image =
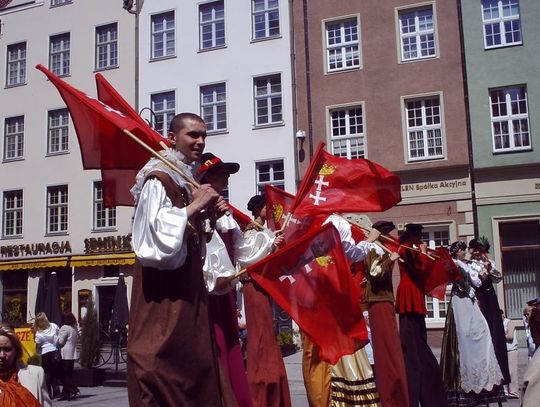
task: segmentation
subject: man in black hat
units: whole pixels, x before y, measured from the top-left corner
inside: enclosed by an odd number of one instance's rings
[[[424,280],[429,268],[430,260],[427,255],[427,244],[422,241],[422,233],[423,225],[410,223],[405,226],[406,230],[400,238],[400,257],[405,260],[399,263],[400,273],[400,282],[397,290],[396,301],[396,310],[399,315],[399,326],[401,343],[407,374],[409,397],[409,406],[414,407],[420,406],[447,407],[447,398],[439,365],[427,342],[427,333],[425,319],[427,312],[425,303]]]
[[[397,253],[378,252],[372,249],[365,261],[366,266],[365,270],[366,282],[363,298],[363,303],[367,304],[368,309],[375,365],[375,379],[382,406],[395,407],[401,406],[407,407],[409,404],[406,373],[403,355],[401,348],[395,315],[392,279],[392,273],[395,261],[400,257]],[[395,228],[394,222],[382,220],[374,223],[371,227],[381,235],[389,235]],[[382,244],[385,240],[379,239]]]

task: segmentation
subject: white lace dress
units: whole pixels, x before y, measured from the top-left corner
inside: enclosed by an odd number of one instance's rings
[[[479,393],[483,390],[492,390],[495,385],[501,384],[503,377],[498,363],[495,354],[488,325],[479,307],[474,295],[474,291],[471,286],[468,295],[454,295],[452,299],[452,307],[454,315],[459,353],[459,364],[462,390],[466,393],[470,392]],[[481,283],[476,271],[461,261],[457,261],[457,265],[465,270],[469,275],[471,284],[479,287]]]

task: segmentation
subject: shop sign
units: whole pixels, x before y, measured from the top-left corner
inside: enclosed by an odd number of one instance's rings
[[[456,179],[452,180],[447,180],[412,183],[403,183],[401,186],[401,191],[404,197],[410,197],[422,195],[446,194],[460,192],[466,192],[468,189],[468,179]]]
[[[25,244],[11,245],[0,246],[0,257],[4,258],[7,257],[20,257],[33,256],[59,254],[72,253],[72,249],[69,241],[62,241],[58,242],[54,241],[55,242]]]
[[[93,238],[88,238],[84,239],[84,252],[87,254],[104,253],[128,251],[132,251],[131,240],[131,234],[126,235],[113,236]]]

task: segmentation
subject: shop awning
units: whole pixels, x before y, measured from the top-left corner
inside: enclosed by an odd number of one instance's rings
[[[74,267],[87,267],[96,266],[119,265],[133,265],[135,262],[135,257],[134,253],[130,252],[128,253],[116,253],[106,254],[84,255],[76,255],[72,256],[69,264]]]
[[[5,261],[0,262],[0,271],[20,269],[47,268],[45,267],[63,267],[67,266],[68,261],[68,257],[64,256],[60,257],[56,257],[36,259],[25,259]]]

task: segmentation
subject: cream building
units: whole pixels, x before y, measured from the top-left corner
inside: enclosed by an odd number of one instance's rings
[[[0,2],[1,38],[0,68],[3,84],[0,88],[0,111],[2,126],[0,177],[1,210],[0,261],[0,305],[3,321],[21,325],[34,317],[37,286],[41,276],[47,284],[52,271],[57,271],[63,309],[71,311],[79,318],[89,293],[93,294],[98,306],[100,322],[105,328],[109,319],[119,272],[125,272],[129,293],[131,285],[130,270],[134,260],[130,244],[130,227],[132,208],[104,209],[101,200],[100,172],[83,170],[76,133],[65,105],[57,91],[34,66],[43,64],[70,84],[94,97],[96,93],[94,74],[100,71],[128,101],[133,102],[135,93],[134,81],[135,69],[134,35],[135,17],[122,9],[122,2],[106,0],[81,1],[61,0],[5,0]]]

